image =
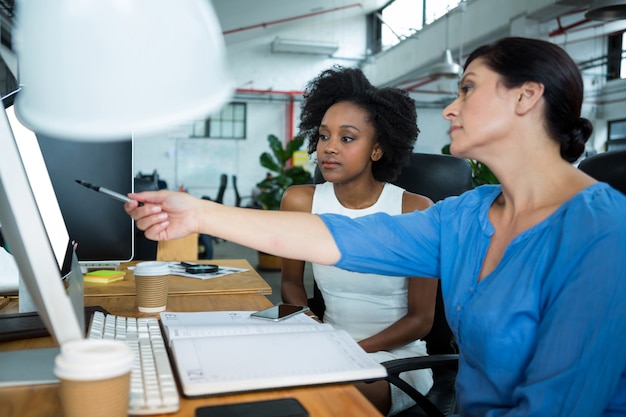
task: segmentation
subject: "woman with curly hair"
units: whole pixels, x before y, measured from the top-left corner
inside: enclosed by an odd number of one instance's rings
[[[308,152],[317,155],[317,164],[326,182],[316,185],[289,186],[283,196],[280,210],[316,213],[335,213],[354,218],[377,212],[383,212],[393,215],[424,209],[433,204],[428,198],[408,192],[390,183],[408,162],[418,134],[415,105],[405,91],[392,88],[374,88],[359,69],[335,67],[324,71],[308,84],[301,113],[300,134],[309,139]],[[312,264],[314,278],[323,296],[325,307],[324,317],[318,318],[336,328],[345,330],[378,362],[427,354],[425,344],[422,340],[432,326],[437,286],[437,280],[400,278],[350,272],[331,266]],[[394,386],[383,380],[372,383],[356,383],[357,388],[384,414],[393,415],[413,405],[413,400]],[[307,305],[307,295],[303,281],[305,261],[282,258],[281,292],[283,303]],[[430,368],[403,373],[402,378],[425,394],[432,385],[432,373]]]

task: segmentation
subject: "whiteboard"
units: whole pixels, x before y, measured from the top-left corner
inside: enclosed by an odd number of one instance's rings
[[[237,172],[237,145],[235,140],[203,139],[182,139],[177,141],[176,150],[176,183],[183,185],[186,189],[197,188],[218,188],[221,174],[232,174]]]

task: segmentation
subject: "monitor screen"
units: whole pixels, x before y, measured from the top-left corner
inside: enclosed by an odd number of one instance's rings
[[[133,220],[126,213],[123,208],[123,203],[106,195],[79,185],[75,180],[80,180],[112,190],[125,195],[133,190],[133,139],[111,142],[81,142],[49,137],[37,133],[38,141],[71,239],[77,242],[76,253],[81,264],[92,264],[95,268],[99,264],[110,262],[117,263],[132,260],[133,255],[135,228]]]
[[[8,120],[9,115],[13,117],[11,108],[0,116],[0,200],[0,223],[5,241],[19,268],[20,278],[25,284],[33,303],[50,333],[59,343],[84,337],[83,282],[78,263],[74,254],[72,240],[66,228],[36,140],[31,132],[16,125],[15,136]]]

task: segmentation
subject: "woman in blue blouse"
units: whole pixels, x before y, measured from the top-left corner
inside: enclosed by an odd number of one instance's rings
[[[441,277],[447,317],[461,350],[457,387],[460,411],[463,416],[625,416],[626,408],[626,197],[606,184],[597,182],[570,164],[580,156],[593,127],[580,114],[584,91],[580,72],[569,56],[560,48],[546,41],[507,37],[491,45],[480,47],[468,57],[459,87],[459,97],[442,112],[450,122],[451,153],[458,157],[476,159],[490,166],[502,185],[480,187],[457,197],[447,199],[423,211],[395,216],[376,214],[351,220],[340,216],[238,209],[208,202],[180,193],[156,192],[131,195],[146,205],[140,207],[133,201],[124,206],[151,239],[172,239],[199,232],[206,233],[285,257],[332,265],[353,271],[400,276]]]

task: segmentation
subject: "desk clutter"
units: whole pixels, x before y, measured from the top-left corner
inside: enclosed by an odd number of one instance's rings
[[[251,311],[219,311],[215,312],[160,312],[161,326],[156,318],[133,318],[95,312],[92,318],[88,334],[90,339],[112,339],[125,342],[136,353],[132,373],[128,414],[143,415],[175,412],[181,407],[175,379],[177,377],[183,396],[190,398],[300,386],[379,379],[386,376],[386,369],[371,358],[347,333],[318,322],[302,313],[277,322],[251,317]]]
[[[226,266],[220,266],[211,272],[197,273],[191,273],[187,272],[189,263],[175,262],[167,262],[168,268],[169,266],[170,275],[174,275],[197,279],[204,280],[248,271],[249,269]],[[157,261],[148,261],[143,263],[160,263],[165,264],[165,262]],[[136,267],[130,265],[129,270],[134,270]],[[204,264],[196,264],[200,266]]]

